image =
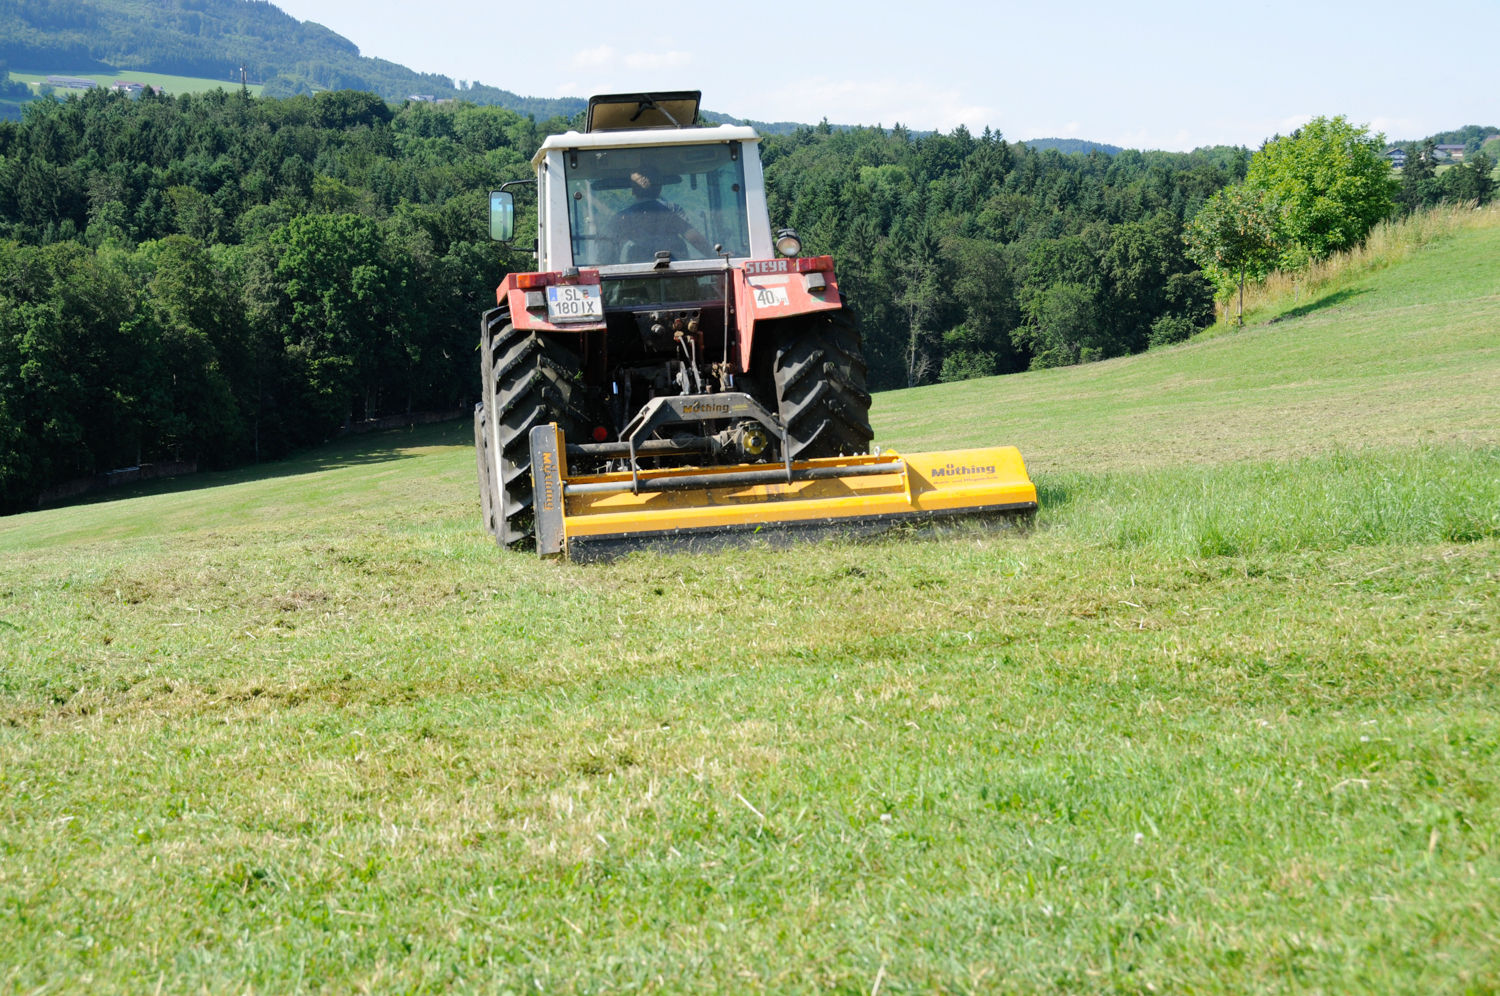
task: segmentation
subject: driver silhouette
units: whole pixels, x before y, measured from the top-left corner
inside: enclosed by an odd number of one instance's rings
[[[657,251],[667,250],[674,259],[691,257],[689,245],[705,257],[713,251],[707,239],[690,224],[682,208],[662,198],[660,181],[645,170],[637,170],[630,175],[633,203],[618,212],[614,221],[614,237],[620,246],[621,262],[648,262],[654,259]]]

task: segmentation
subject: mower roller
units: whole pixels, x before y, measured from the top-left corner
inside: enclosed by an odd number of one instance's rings
[[[696,92],[599,96],[590,101],[587,130],[548,137],[533,161],[535,180],[538,192],[537,269],[508,275],[497,291],[497,307],[481,317],[482,403],[475,408],[475,436],[484,523],[501,546],[533,546],[540,555],[594,560],[641,548],[709,549],[748,540],[779,544],[816,535],[862,533],[910,522],[1027,517],[1036,511],[1036,491],[1014,446],[872,456],[866,367],[856,319],[839,289],[830,256],[803,257],[794,231],[770,229],[755,131],[739,126],[698,127]],[[505,242],[514,237],[515,196],[503,187],[491,194],[491,235]]]

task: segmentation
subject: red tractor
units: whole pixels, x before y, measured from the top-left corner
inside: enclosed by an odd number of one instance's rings
[[[770,228],[756,131],[740,126],[699,127],[697,91],[594,97],[589,105],[586,129],[548,137],[533,160],[537,213],[536,272],[508,274],[480,325],[483,398],[475,417],[484,522],[502,547],[536,540],[538,552],[575,554],[590,516],[596,539],[691,538],[705,533],[760,532],[767,522],[802,521],[784,499],[832,495],[842,477],[890,478],[900,460],[866,457],[872,437],[865,365],[858,326],[839,290],[831,256],[803,257],[795,232]],[[491,235],[505,242],[514,238],[514,197],[504,188],[490,196]]]

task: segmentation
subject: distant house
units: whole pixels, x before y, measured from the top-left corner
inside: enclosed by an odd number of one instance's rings
[[[435,95],[427,94],[413,94],[408,96],[407,100],[414,102],[419,102],[430,103],[436,100]]]
[[[46,78],[46,84],[60,88],[85,90],[94,88],[97,84],[91,79],[58,75],[51,75]]]
[[[145,89],[145,85],[137,81],[121,80],[116,80],[112,87],[113,90],[131,95],[138,95]]]
[[[1407,152],[1403,147],[1395,146],[1386,149],[1385,155],[1394,169],[1403,169],[1406,164],[1407,156]]]
[[[1452,159],[1456,161],[1463,161],[1465,146],[1461,144],[1440,144],[1436,146],[1436,151],[1440,158],[1444,157]]]

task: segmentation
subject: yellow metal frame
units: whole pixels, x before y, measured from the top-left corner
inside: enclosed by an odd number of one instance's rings
[[[562,460],[562,521],[565,548],[601,539],[648,541],[653,537],[722,532],[756,533],[761,527],[818,525],[837,530],[842,523],[878,523],[979,514],[1028,514],[1037,508],[1037,493],[1016,447],[991,447],[904,455],[890,451],[874,456],[845,457],[793,462],[793,477],[811,472],[834,476],[785,483],[713,486],[713,478],[776,467],[768,465],[641,470],[635,492],[630,473],[570,476]],[[687,490],[653,489],[653,481],[682,477],[685,473],[705,479],[705,485]],[[892,467],[890,471],[859,474],[859,468]]]

